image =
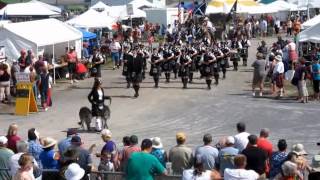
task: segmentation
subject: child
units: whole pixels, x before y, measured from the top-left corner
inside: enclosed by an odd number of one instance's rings
[[[23,153],[18,161],[18,162],[20,166],[19,170],[17,172],[13,178],[13,180],[33,180],[35,179],[33,175],[33,174],[29,173],[31,172],[29,171],[33,169],[33,157],[26,153],[24,155]]]

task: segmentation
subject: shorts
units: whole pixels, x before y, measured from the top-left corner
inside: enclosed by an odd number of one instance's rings
[[[119,63],[120,55],[119,57],[119,52],[111,52],[111,55],[112,61],[117,63],[118,61]]]
[[[298,82],[298,86],[299,94],[301,97],[306,96],[308,96],[308,92],[306,84],[306,81],[305,80],[301,80]]]
[[[76,72],[76,63],[73,63],[69,62],[68,65],[68,70],[70,74],[75,74]]]
[[[319,93],[320,89],[319,90],[320,80],[313,80],[313,89],[315,93]]]

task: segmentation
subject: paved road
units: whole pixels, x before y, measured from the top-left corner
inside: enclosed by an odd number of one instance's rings
[[[308,104],[297,103],[293,100],[276,100],[268,97],[264,98],[251,98],[250,82],[252,77],[252,71],[250,67],[246,68],[241,67],[238,72],[228,71],[227,79],[222,81],[218,87],[214,87],[211,91],[206,90],[204,80],[195,80],[195,84],[190,85],[190,89],[182,90],[180,80],[175,80],[169,84],[161,83],[159,89],[154,89],[152,79],[148,77],[142,85],[139,99],[133,99],[133,89],[126,89],[124,78],[120,76],[120,71],[103,70],[103,79],[105,92],[113,97],[112,109],[112,117],[109,124],[115,140],[120,143],[123,136],[135,134],[141,139],[157,136],[161,137],[167,149],[175,144],[175,133],[179,131],[187,132],[187,143],[191,146],[200,145],[204,132],[213,134],[215,144],[220,137],[236,134],[235,124],[240,121],[246,122],[248,132],[257,134],[261,128],[271,128],[271,140],[275,143],[281,138],[287,139],[290,145],[294,143],[303,143],[310,154],[315,154],[320,149],[314,144],[319,141],[319,113],[320,103],[313,102]],[[93,83],[91,78],[74,85],[70,85],[66,83],[60,83],[55,87],[53,100],[54,106],[47,112],[42,112],[25,117],[18,117],[11,115],[13,109],[1,105],[0,120],[1,125],[0,134],[4,134],[9,124],[15,122],[19,124],[21,136],[26,137],[27,128],[37,127],[42,136],[50,136],[60,139],[65,136],[65,132],[67,128],[77,127],[78,111],[82,106],[89,106],[87,96]],[[103,144],[98,133],[79,131],[87,147],[93,143],[97,143],[99,150]],[[249,61],[252,63],[258,41],[252,41],[253,47],[249,50],[250,56]]]

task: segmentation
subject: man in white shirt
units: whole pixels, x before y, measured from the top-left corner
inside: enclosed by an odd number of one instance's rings
[[[273,73],[273,77],[275,77],[276,81],[276,85],[279,90],[279,96],[282,97],[283,95],[283,82],[284,68],[284,64],[283,64],[281,55],[277,55],[275,58],[275,59],[277,62],[277,63],[274,68]]]
[[[245,133],[246,128],[245,124],[243,122],[239,122],[238,124],[237,122],[237,131],[240,133],[234,136],[235,140],[235,148],[236,148],[241,152],[247,147],[248,141],[248,137],[250,134],[246,132]]]
[[[113,70],[115,70],[116,65],[119,70],[120,63],[119,60],[120,62],[120,53],[121,47],[120,43],[116,40],[117,36],[114,36],[112,40],[112,43],[110,44],[111,58],[112,56],[113,66]]]
[[[255,171],[251,170],[247,170],[245,169],[247,161],[247,160],[246,156],[241,154],[242,155],[239,155],[235,156],[234,161],[235,167],[237,168],[233,169],[226,168],[224,172],[224,180],[256,180],[260,177],[259,176]]]

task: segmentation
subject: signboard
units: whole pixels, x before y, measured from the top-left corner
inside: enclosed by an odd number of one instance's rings
[[[6,58],[5,53],[5,47],[4,46],[0,46],[0,60],[5,59]]]
[[[131,4],[127,4],[126,9],[127,7],[127,15],[131,15],[130,16],[134,14],[133,9],[133,5]]]
[[[18,82],[30,82],[30,77],[29,73],[22,72],[19,72],[15,73],[17,81]]]
[[[33,84],[28,82],[18,82],[16,88],[17,88],[16,93],[16,103],[15,114],[18,115],[22,115],[26,116],[27,115],[31,112],[38,112],[38,110],[35,98],[33,91]]]

